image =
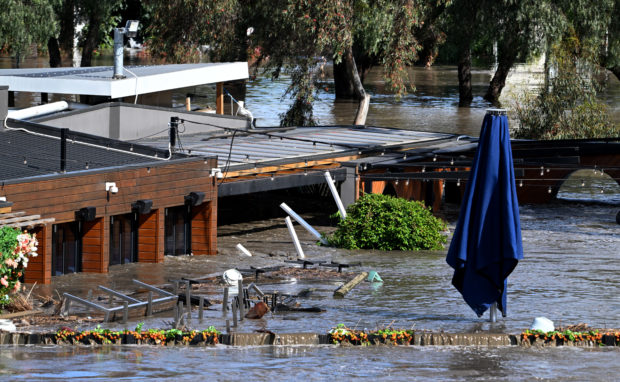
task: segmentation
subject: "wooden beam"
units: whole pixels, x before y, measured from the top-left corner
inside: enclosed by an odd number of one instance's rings
[[[216,85],[216,114],[220,114],[220,115],[224,114],[224,100],[223,83],[219,81]]]
[[[25,221],[34,220],[40,219],[41,215],[31,215],[27,216],[23,216],[5,219],[0,219],[0,225],[6,225],[12,223],[20,223]]]
[[[306,169],[310,171],[318,169],[311,167],[322,166],[331,166],[325,168],[339,166],[341,162],[346,162],[360,158],[360,155],[347,156],[320,160],[312,160],[305,162],[301,162],[278,165],[268,166],[236,171],[228,171],[226,175],[227,180],[229,178],[247,175],[263,174],[296,169]]]

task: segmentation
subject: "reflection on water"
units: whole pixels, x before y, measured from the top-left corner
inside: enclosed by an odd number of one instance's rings
[[[233,348],[221,346],[210,348],[167,348],[122,346],[106,348],[72,348],[53,347],[3,348],[0,354],[0,380],[37,380],[128,379],[203,380],[207,378],[218,380],[313,380],[367,378],[375,380],[501,380],[516,381],[535,379],[561,379],[597,381],[616,380],[619,369],[617,361],[620,354],[620,349],[546,348],[542,349],[459,347],[391,347],[352,348],[317,346],[289,346]],[[58,360],[62,360],[62,367],[58,367]]]

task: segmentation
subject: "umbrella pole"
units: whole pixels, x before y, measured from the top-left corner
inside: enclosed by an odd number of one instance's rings
[[[497,320],[497,304],[496,302],[492,304],[489,311],[490,313],[490,322],[495,323]]]

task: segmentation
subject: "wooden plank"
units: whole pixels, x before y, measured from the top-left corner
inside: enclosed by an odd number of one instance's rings
[[[5,213],[0,214],[0,219],[11,218],[25,215],[27,213],[24,211],[19,211],[15,212]]]
[[[26,216],[22,216],[5,219],[0,219],[0,225],[4,225],[12,223],[16,223],[40,219],[41,215],[24,215]]]
[[[312,168],[318,166],[340,167],[340,162],[345,162],[358,159],[362,156],[356,155],[349,155],[340,157],[317,160],[309,160],[306,165],[306,161],[261,167],[253,169],[230,171],[227,174],[227,178],[237,177],[238,176],[260,174],[277,172],[287,170],[291,170],[296,169],[301,170],[306,169],[310,171],[325,169],[323,168]]]
[[[368,272],[362,272],[353,279],[347,283],[338,288],[334,293],[334,297],[338,297],[342,298],[343,297],[352,289],[361,282],[368,277]]]

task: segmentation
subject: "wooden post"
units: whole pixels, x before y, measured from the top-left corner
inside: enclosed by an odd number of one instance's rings
[[[124,324],[127,323],[128,319],[128,301],[124,301],[123,304],[123,319],[122,323]]]
[[[275,312],[277,309],[277,305],[278,293],[276,292],[272,294],[272,312]]]
[[[222,310],[223,312],[227,312],[228,310],[228,306],[229,292],[229,288],[225,286],[224,291],[222,306]]]
[[[240,320],[242,322],[245,314],[245,299],[243,287],[243,282],[242,280],[238,280],[238,292],[237,297],[239,306]]]
[[[191,318],[191,290],[190,281],[188,280],[185,281],[186,287],[186,294],[185,294],[187,310],[187,317],[189,321]]]
[[[243,293],[244,300],[245,304],[244,307],[249,310],[250,308],[249,293],[248,288],[244,288]]]
[[[216,85],[216,114],[220,114],[220,115],[224,114],[224,100],[223,83],[219,82]]]
[[[358,284],[368,277],[368,272],[362,272],[353,279],[347,283],[340,287],[335,291],[334,292],[334,297],[343,297],[352,289]]]
[[[150,290],[148,294],[147,311],[147,316],[152,316],[152,306],[153,292],[151,291]]]
[[[190,95],[187,95],[186,98],[186,111],[191,111],[191,99]]]
[[[177,310],[176,308],[177,316],[175,322],[175,328],[178,328],[180,324],[182,316],[183,316],[183,302],[179,300]]]
[[[237,327],[237,313],[236,296],[233,300],[232,305],[233,327]]]
[[[174,281],[174,288],[173,293],[174,295],[178,295],[179,282],[178,281]]]
[[[174,327],[175,329],[178,328],[178,322],[179,310],[178,305],[174,305],[173,312]]]
[[[199,310],[198,315],[199,321],[202,321],[203,319],[203,314],[204,300],[204,296],[200,296],[199,299]]]

